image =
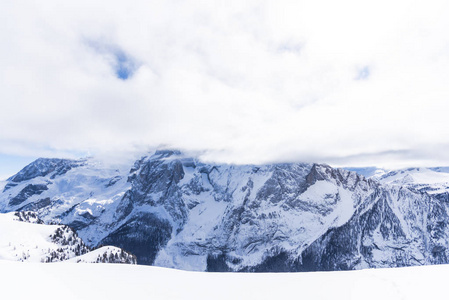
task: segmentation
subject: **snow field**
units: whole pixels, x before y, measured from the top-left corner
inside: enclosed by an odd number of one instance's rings
[[[296,273],[216,273],[191,272],[145,266],[105,264],[69,264],[61,263],[41,264],[0,261],[0,279],[4,299],[62,299],[66,300],[77,299],[187,299],[246,299],[331,299],[335,300],[362,299],[366,300],[375,299],[427,299],[438,298],[447,293],[446,280],[449,270],[448,265],[336,272]]]

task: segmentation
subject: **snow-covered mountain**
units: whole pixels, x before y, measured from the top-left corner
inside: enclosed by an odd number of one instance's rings
[[[135,263],[136,260],[134,256],[116,247],[101,247],[92,251],[78,236],[72,229],[65,225],[47,225],[42,222],[34,212],[10,212],[12,213],[0,214],[0,248],[0,260],[7,260],[27,262],[57,262],[61,261],[74,262],[97,262],[120,263]]]
[[[347,170],[351,170],[363,175],[368,178],[377,180],[379,182],[385,185],[393,185],[405,187],[414,190],[427,193],[441,200],[449,201],[449,167],[441,167],[427,168],[423,167],[409,168],[397,170],[386,170],[373,167],[367,168],[350,168]]]
[[[426,192],[434,195],[447,193],[449,190],[449,168],[409,168],[407,169],[391,171],[379,177],[378,179],[381,183],[398,185],[407,187]]]
[[[120,247],[136,255],[139,263],[190,270],[225,271],[297,271],[354,269],[448,263],[448,207],[446,202],[428,193],[415,189],[367,178],[357,173],[320,164],[225,165],[205,163],[176,151],[164,150],[141,158],[127,169],[120,170],[105,167],[91,159],[78,160],[38,159],[5,182],[0,198],[0,211],[33,211],[47,223],[58,222],[71,226],[90,247],[106,244]]]

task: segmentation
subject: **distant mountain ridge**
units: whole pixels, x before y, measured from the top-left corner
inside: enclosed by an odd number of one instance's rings
[[[446,186],[440,182],[436,185],[421,186],[409,184],[392,173],[381,174],[371,169],[372,179],[348,170],[336,169],[324,164],[294,163],[263,165],[240,165],[208,164],[175,150],[160,150],[139,159],[132,165],[122,170],[102,166],[93,159],[75,160],[39,159],[8,179],[0,196],[0,212],[21,211],[34,211],[45,223],[58,222],[70,226],[91,247],[105,244],[120,247],[136,255],[138,263],[189,270],[206,271],[230,271],[263,272],[336,270],[448,263],[449,248],[448,205],[443,196]],[[402,177],[419,176],[410,171]]]
[[[374,179],[383,184],[402,186],[413,189],[429,193],[429,194],[436,195],[446,194],[449,190],[449,167],[438,167],[428,168],[422,167],[408,168],[396,170],[388,170],[371,167],[369,168],[350,168],[347,170],[352,170],[369,178]]]

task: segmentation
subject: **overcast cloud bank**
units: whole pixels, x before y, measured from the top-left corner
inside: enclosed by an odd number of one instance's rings
[[[371,3],[356,1],[255,1],[47,1],[42,2],[5,0],[0,3],[0,37],[3,45],[0,49],[0,87],[2,91],[0,115],[0,153],[33,156],[79,156],[112,152],[131,152],[163,145],[190,151],[201,151],[204,159],[233,163],[260,163],[280,161],[315,161],[338,165],[364,166],[449,165],[449,120],[446,115],[449,107],[449,3],[445,1],[412,2],[406,1],[378,1]]]

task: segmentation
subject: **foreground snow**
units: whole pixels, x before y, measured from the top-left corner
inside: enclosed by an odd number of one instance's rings
[[[83,254],[88,251],[85,247],[80,239],[76,237],[74,232],[70,230],[64,230],[65,227],[58,225],[52,225],[36,224],[19,221],[19,217],[12,213],[0,214],[0,259],[7,260],[38,262],[53,261],[67,259],[75,256],[75,252],[76,246],[83,248]],[[53,237],[59,229],[60,231],[61,240],[71,238],[71,243],[66,242],[62,243]],[[56,260],[49,260],[54,256]]]
[[[445,265],[388,269],[379,269],[339,272],[293,273],[214,273],[190,272],[146,266],[106,264],[75,264],[55,263],[47,264],[0,261],[0,278],[3,299],[37,299],[116,299],[287,299],[291,298],[314,299],[432,299],[447,293],[446,283],[449,272],[449,266]]]
[[[51,262],[62,261],[78,263],[136,263],[135,257],[119,248],[111,246],[104,246],[91,251],[70,227],[62,225],[46,225],[32,212],[13,212],[5,214],[0,214],[0,260],[7,260],[27,262]]]

